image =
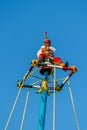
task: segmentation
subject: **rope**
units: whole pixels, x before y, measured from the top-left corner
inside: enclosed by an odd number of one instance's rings
[[[56,94],[55,87],[56,83],[55,85],[56,77],[56,68],[54,68],[54,88],[53,101],[53,130],[55,130],[55,121],[56,119],[55,120],[56,116]]]
[[[26,110],[28,102],[28,99],[30,91],[29,89],[26,96],[25,106],[24,104],[24,110],[22,118],[21,127],[20,125],[20,130],[22,130],[24,122],[25,114],[26,114]]]
[[[39,77],[34,75],[29,75],[38,79],[43,79]]]
[[[76,123],[77,129],[78,130],[80,130],[79,123],[77,118],[76,111],[74,103],[74,98],[73,100],[72,92],[69,80],[68,82],[68,86],[70,94],[71,101],[73,110]]]
[[[33,85],[32,86],[42,81],[43,80],[39,80],[35,82],[29,85]]]
[[[26,77],[28,78],[34,74],[39,68],[34,69],[31,73],[29,73],[30,74]],[[27,79],[25,78],[27,74],[28,74],[28,72],[24,75],[23,80],[24,81]]]
[[[20,88],[17,95],[13,106],[9,116],[4,130],[7,130],[10,120],[14,111],[16,105],[21,92],[21,88]]]
[[[65,78],[60,78],[54,81],[57,82],[58,82],[62,80],[65,80]],[[53,83],[53,80],[52,80],[50,81],[49,82],[49,83]]]

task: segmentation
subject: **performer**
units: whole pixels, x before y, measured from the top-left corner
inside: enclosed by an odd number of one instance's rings
[[[68,63],[64,64],[64,63],[60,57],[56,57],[54,56],[56,49],[55,48],[51,46],[51,40],[46,37],[44,40],[44,45],[42,46],[41,47],[37,53],[38,60],[40,61],[45,58],[50,58],[51,59],[53,63],[58,64],[60,66],[68,66]]]
[[[44,70],[49,68],[51,67],[45,66],[41,66],[39,63],[46,61],[47,59],[50,60],[51,63],[54,64],[58,64],[56,65],[61,66],[61,69],[66,70],[64,71],[69,70],[71,71],[67,77],[66,78],[61,85],[60,85],[56,83],[56,85],[55,89],[59,91],[60,91],[66,82],[72,75],[72,74],[78,70],[76,66],[69,66],[67,61],[65,64],[60,57],[55,57],[55,55],[54,55],[56,50],[55,48],[51,46],[51,40],[47,38],[47,34],[45,31],[45,34],[44,45],[42,46],[41,47],[37,53],[37,55],[38,59],[34,60],[31,61],[31,65],[29,69],[28,70],[28,71],[24,76],[21,82],[18,82],[18,87],[21,88],[24,86],[24,82],[28,77],[30,73],[34,67],[35,66],[36,66],[40,65],[40,69],[43,68]],[[41,86],[45,86],[45,89],[49,95],[49,91],[46,85],[47,84]],[[39,88],[41,89],[37,92],[41,93],[43,89],[44,88]],[[46,81],[44,82],[43,83],[43,84],[47,82]],[[43,74],[42,72],[41,74]],[[51,69],[52,71],[52,68]]]

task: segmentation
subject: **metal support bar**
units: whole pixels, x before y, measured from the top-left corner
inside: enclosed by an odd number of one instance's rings
[[[68,76],[64,79],[60,87],[61,89],[65,84],[70,78],[74,73],[75,72],[70,72]]]
[[[28,101],[28,99],[30,91],[29,88],[26,96],[26,101],[25,102],[24,109],[22,119],[20,129],[21,130],[23,129],[24,120],[26,112]]]
[[[68,86],[70,94],[70,97],[72,105],[73,110],[76,123],[77,129],[78,130],[80,130],[79,124],[77,116],[75,107],[74,102],[74,101],[71,88],[70,83],[68,80]]]
[[[10,121],[15,108],[19,97],[22,89],[20,88],[17,95],[13,106],[9,116],[8,120],[4,129],[4,130],[8,130],[7,129]]]

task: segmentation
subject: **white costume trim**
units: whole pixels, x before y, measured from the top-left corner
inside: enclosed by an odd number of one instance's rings
[[[41,47],[38,51],[37,53],[37,57],[39,57],[39,56],[42,52],[41,53],[42,48],[46,47],[44,45],[42,46]],[[54,55],[54,54],[56,50],[55,48],[50,46],[49,48],[50,48],[52,54]]]

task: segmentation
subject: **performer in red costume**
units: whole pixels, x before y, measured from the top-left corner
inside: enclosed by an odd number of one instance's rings
[[[53,68],[48,66],[44,66],[40,63],[44,63],[43,62],[49,65],[50,62],[52,66],[53,65],[57,64],[61,69],[62,69],[66,71],[69,70],[71,71],[69,74],[62,83],[61,85],[57,84],[55,88],[56,90],[60,91],[64,85],[74,73],[78,70],[76,66],[69,66],[67,61],[65,64],[60,57],[55,57],[55,55],[54,55],[56,50],[55,48],[51,46],[51,40],[47,38],[47,34],[45,31],[45,34],[44,45],[42,46],[41,47],[37,53],[37,55],[38,59],[34,60],[32,60],[31,65],[28,71],[24,76],[23,80],[20,82],[18,82],[18,86],[19,88],[24,86],[24,82],[28,77],[34,66],[36,66],[40,67],[40,70],[41,74],[44,74],[45,69],[47,70],[48,68],[49,72],[49,75],[52,69]],[[49,92],[48,89],[48,87],[47,89],[45,85],[45,88],[48,93]],[[38,92],[41,93],[42,91],[42,87]]]
[[[68,66],[68,63],[64,64],[64,63],[60,57],[55,57],[54,54],[56,50],[55,48],[51,46],[51,40],[47,38],[45,38],[44,41],[44,45],[42,46],[41,47],[37,53],[37,58],[38,56],[39,61],[43,59],[44,58],[50,58],[51,59],[53,63],[58,64],[60,66]]]

